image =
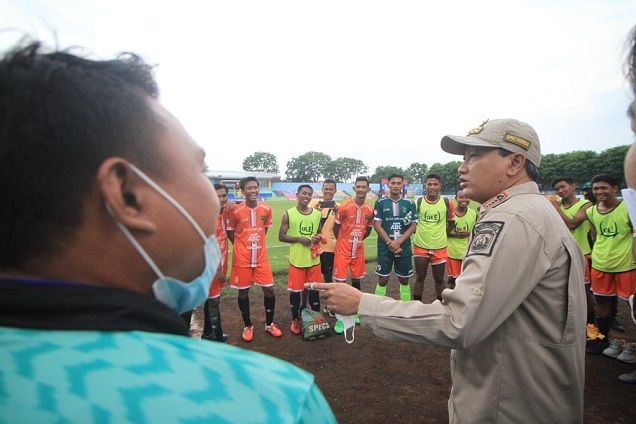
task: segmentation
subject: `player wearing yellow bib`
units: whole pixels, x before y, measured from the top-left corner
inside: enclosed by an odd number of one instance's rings
[[[413,289],[413,300],[421,300],[429,263],[431,264],[437,299],[441,300],[441,293],[444,288],[444,273],[447,256],[447,232],[453,227],[454,211],[454,205],[440,195],[442,187],[440,174],[429,174],[426,179],[426,195],[416,200],[415,205],[419,220],[414,234],[412,238],[413,245],[413,253],[416,275],[416,279]]]
[[[625,203],[617,199],[618,183],[614,177],[607,175],[598,175],[592,179],[593,192],[599,203],[586,211],[587,217],[595,231],[595,241],[592,254],[591,287],[596,301],[595,308],[597,325],[600,331],[605,337],[588,344],[586,351],[592,354],[601,353],[609,344],[608,338],[610,326],[611,298],[617,296],[626,300],[636,290],[636,266],[632,249],[633,239],[633,227],[628,215]]]
[[[448,245],[447,249],[448,255],[447,265],[448,281],[449,288],[455,289],[455,281],[461,271],[462,262],[468,245],[468,239],[475,224],[477,219],[477,213],[475,209],[468,209],[469,199],[463,195],[462,190],[458,190],[455,197],[457,205],[455,212],[454,226],[448,234]]]
[[[595,318],[593,297],[590,288],[590,262],[591,248],[588,237],[591,225],[587,219],[586,210],[592,206],[592,202],[585,198],[579,199],[575,196],[576,187],[572,178],[566,177],[559,177],[553,181],[553,188],[561,200],[551,200],[551,202],[574,237],[586,258],[585,265],[585,280],[587,307],[588,312],[587,319],[587,328],[589,335],[588,339],[590,339],[599,331],[595,326]]]
[[[288,290],[290,294],[291,316],[292,321],[290,331],[297,335],[301,333],[301,327],[299,317],[301,298],[305,283],[320,283],[322,279],[320,265],[320,258],[312,252],[312,246],[320,242],[320,221],[321,215],[319,211],[308,206],[313,194],[312,186],[303,184],[298,187],[297,194],[297,205],[289,209],[283,214],[279,231],[279,241],[287,243],[291,243],[290,247],[288,275]],[[309,294],[311,307],[315,310],[320,310],[318,292],[312,290]]]

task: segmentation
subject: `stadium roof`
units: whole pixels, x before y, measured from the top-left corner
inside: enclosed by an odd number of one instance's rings
[[[210,170],[205,173],[210,178],[217,178],[238,179],[250,176],[254,176],[258,179],[281,179],[280,175],[271,173],[251,171],[238,171],[216,170]]]

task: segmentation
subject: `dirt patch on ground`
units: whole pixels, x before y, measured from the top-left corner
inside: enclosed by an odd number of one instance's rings
[[[229,296],[222,299],[221,308],[224,331],[231,336],[227,343],[284,359],[312,373],[340,423],[412,423],[417,422],[448,423],[447,402],[451,386],[449,366],[449,349],[425,346],[417,343],[386,341],[375,336],[365,328],[357,327],[354,344],[348,345],[342,335],[333,335],[322,340],[305,341],[299,336],[292,335],[289,330],[290,317],[288,292],[277,284],[275,320],[284,332],[283,338],[275,339],[264,332],[264,310],[260,288],[252,289],[250,294],[252,318],[256,330],[253,343],[244,343],[240,337],[243,325],[235,297]],[[636,385],[621,384],[617,379],[618,375],[636,369],[636,364],[627,364],[602,355],[594,356],[586,355],[585,423],[636,423]],[[629,318],[626,302],[619,302],[619,318],[626,328],[626,333],[616,333],[618,337],[636,341],[636,326]],[[371,273],[373,264],[369,264],[368,270],[370,277],[363,281],[363,292],[374,292],[376,277]],[[201,333],[201,314],[198,310],[193,320],[192,333],[195,338]],[[430,303],[434,298],[430,274],[426,282],[424,300]],[[388,295],[398,299],[397,281],[390,280]]]

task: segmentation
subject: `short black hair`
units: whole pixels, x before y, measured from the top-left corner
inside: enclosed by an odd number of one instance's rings
[[[335,184],[333,185],[337,186],[337,184],[335,180],[330,178],[328,178],[324,180],[322,186],[324,187],[325,184]]]
[[[552,187],[556,186],[556,184],[562,181],[563,181],[569,184],[574,184],[574,180],[572,178],[568,177],[556,177],[552,182]]]
[[[245,187],[248,182],[256,182],[258,187],[260,187],[260,184],[257,179],[253,176],[247,176],[249,177],[242,178],[239,182],[239,187],[242,191]]]
[[[539,168],[531,162],[526,158],[525,165],[525,169],[527,174],[531,180],[535,182],[539,181],[540,174],[539,173]],[[512,152],[503,148],[497,148],[500,156],[504,157],[508,156],[514,152]]]
[[[314,191],[312,186],[308,184],[300,184],[297,189],[297,193],[299,193],[303,190],[301,189],[307,188],[311,190],[313,194],[313,190]]]
[[[600,174],[593,177],[591,183],[593,184],[599,182],[603,182],[607,183],[612,186],[618,186],[619,184],[618,179],[615,177],[611,175],[607,174]]]
[[[442,181],[441,176],[439,174],[435,173],[431,173],[427,175],[425,180],[432,179],[436,179],[441,183]]]
[[[355,181],[354,184],[360,181],[362,181],[366,182],[367,186],[371,185],[370,184],[369,179],[365,176],[358,176]]]
[[[459,192],[463,191],[461,190],[463,189],[458,189],[457,191],[456,189],[455,196],[457,199]]]
[[[404,180],[404,176],[400,174],[396,173],[393,173],[389,175],[387,179],[389,181],[394,178],[398,178],[402,180]]]
[[[217,190],[219,190],[223,189],[227,192],[225,193],[229,193],[227,186],[223,184],[219,183],[215,183],[214,185],[214,189]]]
[[[157,141],[164,127],[151,105],[151,99],[158,97],[158,89],[152,74],[152,67],[135,54],[125,53],[112,60],[90,60],[66,51],[43,52],[42,43],[25,40],[0,57],[0,241],[0,269],[22,269],[34,260],[43,260],[67,244],[83,220],[85,202],[95,183],[96,172],[105,159],[115,156],[123,157],[143,168],[160,174],[161,165],[157,151]]]

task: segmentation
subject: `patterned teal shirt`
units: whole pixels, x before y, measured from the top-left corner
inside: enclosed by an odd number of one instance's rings
[[[219,343],[204,342],[181,336],[135,331],[127,332],[69,331],[36,330],[0,327],[0,423],[306,423],[336,423],[329,406],[316,385],[312,375],[281,360]]]

